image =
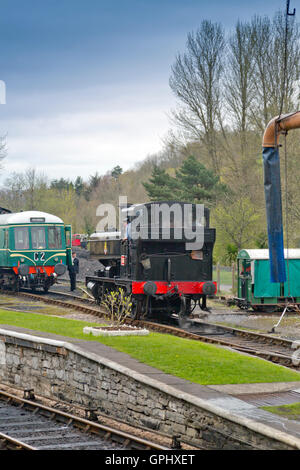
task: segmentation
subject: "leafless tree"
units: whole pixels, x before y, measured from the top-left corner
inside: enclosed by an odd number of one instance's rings
[[[255,63],[255,78],[254,82],[255,90],[255,98],[252,103],[251,112],[251,121],[255,128],[262,133],[270,119],[275,116],[270,116],[270,104],[272,100],[272,89],[270,85],[272,78],[272,69],[271,64],[273,59],[272,54],[272,48],[273,36],[272,23],[268,17],[263,17],[256,16],[252,19],[251,26],[253,41],[253,51]]]
[[[256,96],[254,104],[251,109],[252,115],[252,121],[256,126],[259,131],[263,131],[270,119],[279,114],[283,103],[282,112],[290,112],[298,108],[299,102],[299,73],[300,57],[299,26],[293,17],[288,17],[287,43],[285,47],[286,25],[286,18],[284,13],[277,12],[272,22],[266,17],[254,17],[251,23],[252,34],[254,39],[253,48],[255,59],[255,80]],[[286,66],[286,74],[283,73]]]
[[[7,153],[6,138],[6,136],[0,136],[0,162],[6,157]],[[2,164],[0,163],[0,169],[2,169]]]
[[[3,199],[8,209],[9,209],[13,212],[17,212],[25,208],[24,205],[25,201],[24,200],[24,178],[22,174],[14,172],[5,180],[4,185],[3,195],[1,199]]]
[[[230,127],[239,132],[241,136],[241,143],[242,153],[244,153],[246,142],[246,131],[249,130],[249,111],[255,96],[255,66],[253,50],[253,37],[250,25],[239,21],[236,25],[235,29],[228,41],[228,52],[226,65],[225,92],[227,108],[231,117]]]
[[[219,24],[204,20],[196,33],[189,33],[187,41],[187,52],[177,56],[170,79],[170,86],[176,96],[180,99],[182,106],[172,114],[176,122],[192,139],[202,141],[205,145],[214,170],[219,174],[220,164],[216,147],[216,131],[221,113],[220,104],[221,96],[220,87],[223,70],[223,59],[225,44],[223,27]]]
[[[299,96],[299,90],[298,86],[299,78],[300,53],[299,34],[299,26],[295,21],[294,17],[290,17],[288,21],[287,47],[286,64],[286,73],[284,77],[285,57],[285,46],[284,42],[285,36],[285,15],[279,12],[275,16],[273,23],[273,39],[271,53],[272,60],[270,64],[271,68],[270,86],[272,91],[270,106],[273,116],[280,112],[282,94],[283,92],[283,112],[291,112],[293,109]]]

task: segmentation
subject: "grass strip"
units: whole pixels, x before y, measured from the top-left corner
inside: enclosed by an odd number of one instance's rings
[[[300,374],[286,368],[252,357],[233,352],[220,347],[196,341],[158,333],[151,333],[147,336],[109,337],[97,337],[83,334],[83,326],[96,326],[101,324],[44,315],[0,310],[0,325],[11,325],[37,331],[46,332],[71,338],[96,341],[114,348],[166,373],[200,384],[231,384],[300,381]]]
[[[266,411],[285,417],[291,420],[295,420],[299,421],[300,419],[300,403],[299,402],[291,404],[276,406],[268,406],[260,407]]]

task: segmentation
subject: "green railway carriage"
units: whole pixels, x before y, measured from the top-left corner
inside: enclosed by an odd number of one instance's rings
[[[46,291],[56,282],[57,277],[62,275],[66,272],[66,268],[71,262],[71,226],[65,225],[61,219],[51,214],[37,211],[26,211],[17,213],[7,213],[0,215],[0,287],[8,287],[17,290],[22,287],[33,289],[42,288]]]
[[[252,308],[256,311],[272,312],[279,308],[285,306],[287,298],[294,303],[300,305],[300,249],[293,249],[285,250],[285,258],[286,268],[289,273],[289,282],[282,283],[271,283],[270,278],[270,272],[269,249],[244,249],[239,251],[237,259],[238,277],[238,287],[237,298],[235,298],[236,303],[242,308]]]

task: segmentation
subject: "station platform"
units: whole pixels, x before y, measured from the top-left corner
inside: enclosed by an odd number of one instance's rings
[[[98,356],[131,370],[133,378],[135,373],[140,374],[163,385],[163,389],[172,389],[172,395],[177,390],[179,398],[182,394],[188,394],[191,400],[195,398],[204,400],[208,405],[212,405],[236,417],[245,418],[267,430],[276,440],[277,434],[280,441],[284,437],[300,451],[300,422],[288,419],[263,410],[260,406],[289,404],[300,401],[300,382],[256,384],[222,385],[200,385],[162,372],[112,348],[95,341],[86,341],[12,326],[0,325],[0,329],[67,343],[74,345],[85,353]]]

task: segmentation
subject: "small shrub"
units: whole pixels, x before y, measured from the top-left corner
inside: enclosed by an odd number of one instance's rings
[[[124,291],[121,287],[118,290],[107,293],[104,295],[101,302],[106,308],[107,313],[103,316],[107,320],[115,323],[118,325],[124,324],[125,320],[129,317],[131,313],[132,305],[131,296],[126,296]]]

